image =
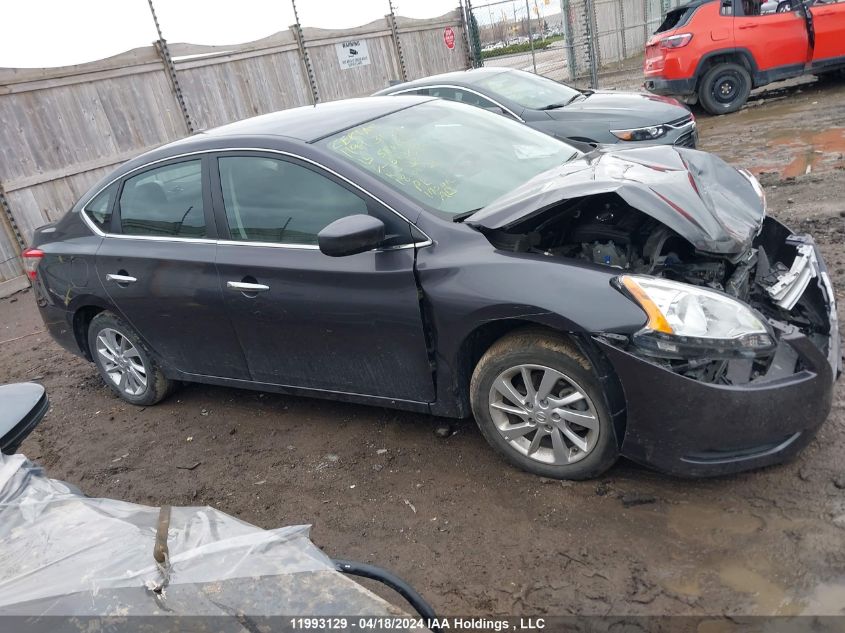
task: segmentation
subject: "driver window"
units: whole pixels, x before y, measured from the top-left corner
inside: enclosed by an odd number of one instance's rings
[[[760,16],[762,13],[762,0],[742,0],[743,8],[743,16],[749,17]]]
[[[357,214],[372,214],[365,199],[317,171],[289,161],[258,156],[219,157],[218,164],[225,211],[231,239],[241,241],[269,242],[296,245],[317,245],[317,233],[339,218]],[[410,242],[410,226],[393,213],[390,217],[377,215],[386,225],[386,245]]]

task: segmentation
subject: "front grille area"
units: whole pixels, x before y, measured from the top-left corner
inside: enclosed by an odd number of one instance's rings
[[[675,141],[674,145],[684,147],[695,149],[696,147],[696,140],[694,130],[686,133],[681,136]]]

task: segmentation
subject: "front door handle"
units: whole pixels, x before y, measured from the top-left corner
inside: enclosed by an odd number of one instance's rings
[[[227,288],[234,291],[250,293],[263,292],[270,290],[269,286],[263,284],[231,281],[227,281]]]
[[[757,28],[759,26],[756,24],[743,24],[745,25],[740,25],[738,28],[742,30],[751,29]]]
[[[137,278],[128,275],[120,274],[112,274],[110,273],[106,275],[106,280],[115,282],[119,284],[130,284],[136,282]]]

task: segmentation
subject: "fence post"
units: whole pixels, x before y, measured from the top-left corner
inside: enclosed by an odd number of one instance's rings
[[[0,208],[2,210],[9,229],[12,235],[10,237],[14,238],[21,250],[25,249],[27,245],[18,226],[8,201],[2,182],[0,182]]]
[[[598,88],[598,61],[596,37],[594,18],[594,0],[585,0],[584,7],[584,14],[585,30],[587,41],[587,55],[589,64],[591,88]]]
[[[173,61],[166,41],[163,37],[159,22],[154,8],[152,0],[148,0],[148,4],[153,18],[158,36],[158,40],[154,44],[157,51],[163,62],[171,87],[180,109],[188,134],[193,134],[195,130],[180,86]]]
[[[622,60],[627,59],[627,52],[626,33],[624,9],[624,0],[615,0],[619,11],[618,16],[621,33],[621,54]]]
[[[561,0],[562,24],[565,46],[567,53],[567,62],[569,70],[569,79],[574,82],[576,78],[576,59],[574,50],[573,27],[570,10],[570,0]]]
[[[391,30],[391,34],[398,59],[402,80],[407,82],[408,76],[403,51],[398,31],[393,4],[392,0],[388,0],[390,12],[386,17]]]
[[[537,74],[537,70],[535,53],[533,39],[533,30],[531,24],[530,9],[529,4],[529,0],[526,0],[526,16],[528,35],[531,52],[533,70],[534,74]]]
[[[319,103],[319,96],[315,76],[308,52],[305,46],[304,38],[295,2],[295,0],[291,0],[295,19],[295,24],[289,27],[293,34],[296,40],[311,94],[313,104]]]
[[[480,37],[477,26],[477,21],[474,16],[471,0],[466,0],[465,6],[463,0],[459,0],[459,7],[463,22],[463,27],[467,49],[467,68],[474,68],[481,67],[484,65],[483,56],[481,50]]]
[[[643,45],[647,44],[649,37],[649,8],[650,0],[643,0],[643,17],[644,21],[643,28],[644,41]]]

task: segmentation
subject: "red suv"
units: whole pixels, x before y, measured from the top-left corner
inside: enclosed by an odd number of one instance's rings
[[[729,113],[741,109],[752,89],[775,81],[810,73],[817,75],[845,70],[845,2],[800,2],[796,0],[773,13],[761,14],[759,0],[694,0],[669,12],[660,28],[647,42],[644,69],[646,89],[657,94],[678,96],[688,103],[698,102],[711,114]]]

